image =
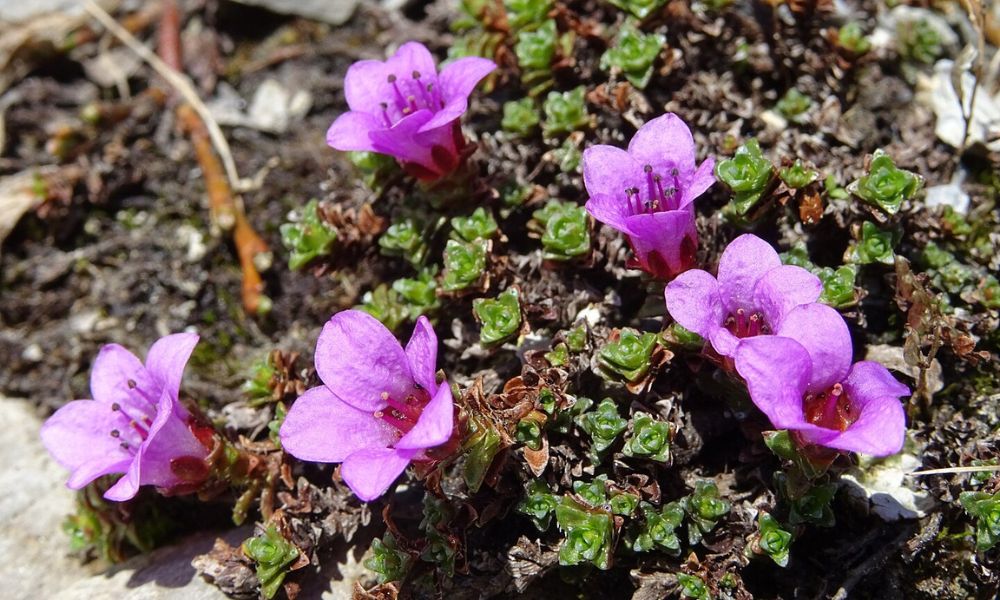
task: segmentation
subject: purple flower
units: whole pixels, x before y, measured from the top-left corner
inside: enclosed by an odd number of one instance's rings
[[[479,81],[496,68],[496,64],[485,58],[472,57],[462,58],[447,65],[438,73],[435,61],[428,49],[418,42],[409,42],[402,45],[392,57],[385,61],[361,60],[351,65],[344,79],[344,92],[350,111],[339,116],[327,131],[327,143],[333,148],[344,151],[371,151],[394,156],[413,175],[426,180],[436,179],[453,171],[461,163],[459,154],[466,145],[457,120],[467,109],[469,96]]]
[[[817,277],[800,267],[782,264],[776,251],[766,242],[751,234],[744,234],[731,242],[721,256],[717,278],[702,270],[690,270],[680,275],[666,286],[665,295],[667,310],[680,325],[702,336],[721,357],[729,358],[733,356],[741,339],[783,331],[783,323],[789,311],[799,305],[816,302],[822,290],[822,283]]]
[[[905,413],[899,398],[910,393],[908,388],[894,379],[887,369],[878,363],[863,361],[851,364],[852,350],[850,334],[841,316],[832,308],[819,304],[809,304],[792,308],[785,317],[778,335],[756,337],[740,341],[735,354],[736,371],[745,379],[752,400],[768,417],[775,428],[791,430],[801,442],[876,456],[887,456],[901,451],[905,436]],[[787,333],[794,333],[795,339],[783,335]]]
[[[334,315],[324,327],[317,342],[315,363],[317,372],[324,384],[306,391],[291,407],[280,430],[281,444],[287,452],[302,460],[333,463],[340,462],[342,478],[361,500],[370,501],[380,497],[406,468],[410,462],[429,459],[425,451],[450,441],[454,426],[454,411],[451,391],[447,382],[438,383],[436,377],[437,338],[427,318],[420,316],[405,350],[389,330],[369,314],[358,310],[348,310]]]
[[[147,355],[145,365],[133,354],[120,345],[112,344],[102,347],[92,368],[90,385],[93,400],[74,400],[55,412],[44,424],[41,430],[42,441],[55,460],[72,471],[66,486],[78,490],[101,476],[118,473],[125,473],[103,496],[109,500],[122,501],[133,498],[141,485],[153,485],[166,490],[199,483],[208,476],[208,466],[203,462],[209,451],[195,436],[189,426],[190,415],[179,402],[178,394],[184,368],[198,340],[195,334],[183,333],[163,337],[152,345]]]
[[[627,235],[636,260],[631,264],[657,277],[669,279],[693,265],[697,242],[693,201],[714,183],[714,158],[709,157],[696,168],[694,143],[690,130],[677,115],[669,113],[643,124],[632,139],[627,151],[608,145],[598,145],[587,148],[583,155],[584,184],[590,197],[585,208],[595,219]]]

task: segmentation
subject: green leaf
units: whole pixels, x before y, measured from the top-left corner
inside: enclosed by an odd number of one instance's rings
[[[559,502],[559,498],[552,494],[544,482],[538,479],[533,479],[528,483],[527,493],[517,506],[516,511],[529,517],[539,531],[546,531],[550,526],[555,509]]]
[[[615,402],[609,398],[604,398],[594,411],[585,413],[578,418],[581,428],[592,437],[592,450],[597,453],[601,453],[611,446],[617,438],[627,427],[628,421],[620,416]]]
[[[692,598],[696,600],[710,600],[711,598],[708,588],[704,581],[699,577],[682,573],[678,573],[677,578],[680,586],[681,596],[685,598]]]
[[[420,316],[429,314],[435,311],[441,306],[437,294],[436,267],[423,268],[416,278],[402,278],[393,282],[392,290],[397,293],[401,302],[405,307],[409,320],[414,321]]]
[[[643,412],[636,412],[633,417],[632,432],[626,439],[623,451],[624,455],[646,458],[660,462],[667,462],[669,458],[671,431],[671,425],[663,421],[656,420],[650,415]]]
[[[607,511],[586,508],[568,496],[563,496],[555,510],[557,525],[565,537],[560,547],[559,554],[560,565],[571,566],[588,562],[605,571],[611,567],[611,557],[613,546],[613,516]]]
[[[515,439],[533,451],[537,451],[541,449],[542,445],[542,428],[538,421],[530,418],[523,418],[517,424],[515,428]]]
[[[882,150],[876,150],[873,156],[868,173],[852,183],[847,187],[848,191],[868,203],[878,207],[889,215],[894,215],[900,208],[903,201],[912,198],[923,184],[923,179],[914,173],[896,168],[892,158]]]
[[[614,44],[601,57],[600,65],[602,69],[608,70],[612,68],[620,70],[631,84],[637,88],[644,89],[648,84],[654,70],[654,63],[661,50],[666,43],[666,36],[659,34],[643,34],[630,23],[621,28]]]
[[[396,330],[408,318],[409,310],[402,302],[398,292],[385,284],[381,284],[375,289],[365,293],[362,299],[362,303],[358,308],[370,314],[391,330]]]
[[[564,92],[549,92],[544,104],[545,121],[542,129],[547,137],[554,137],[559,134],[567,134],[579,129],[587,128],[590,124],[590,115],[587,110],[585,100],[585,86],[578,86],[572,90]]]
[[[507,13],[508,25],[512,31],[518,31],[535,28],[547,21],[547,16],[552,7],[552,0],[505,0],[504,2]]]
[[[642,508],[645,519],[643,523],[638,527],[638,531],[631,543],[632,549],[637,552],[647,552],[656,548],[660,549],[673,556],[679,556],[681,551],[680,539],[675,531],[683,522],[684,510],[680,503],[672,502],[657,510],[650,504],[643,502]]]
[[[790,551],[790,545],[792,537],[791,533],[781,528],[780,523],[765,511],[761,511],[758,516],[758,542],[759,548],[781,567],[787,567]]]
[[[521,313],[518,292],[516,288],[510,288],[493,299],[486,299],[480,298],[473,301],[473,311],[476,318],[481,323],[480,340],[483,345],[488,347],[497,345],[515,336],[521,327]]]
[[[548,20],[535,31],[520,31],[517,35],[517,42],[515,48],[515,53],[518,59],[518,64],[522,69],[531,70],[549,70],[555,54],[557,38],[556,21]]]
[[[666,0],[607,0],[613,5],[628,12],[635,17],[642,20],[661,8],[666,2]]]
[[[452,218],[450,222],[453,230],[451,235],[452,239],[460,241],[471,242],[478,240],[488,240],[494,237],[498,230],[498,225],[492,214],[482,207],[478,207],[471,215]]]
[[[856,55],[862,55],[868,52],[871,48],[871,44],[869,40],[865,35],[859,23],[852,21],[845,24],[839,29],[837,39],[838,44],[843,48]]]
[[[859,264],[865,264],[880,263],[893,266],[895,259],[893,248],[896,238],[891,231],[882,231],[873,223],[867,221],[862,224],[860,240],[852,245],[849,251],[850,261]]]
[[[539,112],[535,105],[535,100],[530,97],[525,97],[519,100],[508,101],[503,104],[503,114],[501,125],[503,130],[512,134],[523,137],[527,136],[537,129],[541,119]]]
[[[653,350],[657,341],[657,335],[653,333],[642,333],[630,328],[620,330],[618,340],[608,343],[598,353],[598,364],[601,375],[610,380],[622,380],[632,383],[639,381],[648,373]]]
[[[785,94],[777,103],[775,107],[778,112],[786,118],[794,122],[802,122],[805,114],[812,105],[812,101],[810,97],[803,94],[796,88],[791,88]]]
[[[755,206],[767,189],[773,175],[774,168],[770,161],[763,155],[758,142],[755,138],[751,138],[738,148],[732,158],[721,161],[716,165],[716,176],[734,191],[733,204],[736,215],[743,217]]]
[[[452,239],[447,241],[444,253],[444,269],[441,286],[445,292],[453,292],[465,289],[477,283],[483,276],[486,266],[486,259],[487,241],[479,240],[472,242],[460,242]]]
[[[812,169],[807,168],[800,159],[796,159],[792,166],[783,168],[779,170],[779,176],[784,183],[791,189],[800,189],[805,187],[818,179],[819,173]]]
[[[411,561],[410,555],[398,549],[396,541],[393,535],[387,532],[382,539],[376,538],[372,541],[371,556],[364,561],[364,567],[375,573],[379,584],[395,581],[401,581],[405,576]]]
[[[470,493],[476,493],[479,489],[502,446],[502,438],[494,426],[484,418],[471,418],[469,421],[470,433],[463,447],[466,454],[466,459],[462,467],[462,474]]]
[[[680,501],[691,522],[688,528],[689,544],[695,545],[701,542],[703,535],[709,533],[715,526],[730,510],[730,503],[720,498],[717,486],[712,480],[700,480],[696,482],[694,492]]]
[[[976,551],[984,552],[995,546],[1000,538],[1000,492],[991,495],[984,492],[962,492],[958,498],[966,513],[976,520]]]
[[[384,255],[402,257],[416,267],[422,264],[428,250],[424,237],[424,230],[412,219],[406,218],[389,226],[378,241]]]
[[[534,212],[533,218],[544,225],[544,232],[541,239],[544,250],[543,257],[548,260],[566,261],[580,256],[589,253],[591,242],[589,231],[589,217],[584,207],[568,202],[563,202],[556,200],[550,200],[545,207]]]
[[[289,250],[289,269],[298,270],[316,258],[329,254],[337,236],[336,231],[320,218],[318,211],[318,201],[314,199],[309,201],[303,209],[301,216],[294,222],[282,224],[279,229],[283,245]]]
[[[897,41],[901,55],[908,59],[929,65],[934,64],[944,51],[941,35],[927,19],[917,20],[900,20],[897,25]]]
[[[242,547],[243,553],[256,563],[256,572],[261,584],[261,595],[268,599],[273,598],[281,586],[290,566],[295,562],[299,554],[295,546],[281,535],[274,525],[269,525],[264,532],[243,542]]]

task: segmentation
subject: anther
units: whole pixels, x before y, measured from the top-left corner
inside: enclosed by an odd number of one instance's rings
[[[112,429],[110,433],[111,437],[118,438],[120,435],[120,431],[116,429]]]
[[[112,403],[111,408],[112,411],[116,412],[121,410],[121,408],[120,404],[116,403]]]
[[[395,83],[396,79],[397,79],[395,75],[394,74],[390,74],[389,76],[388,74],[387,81],[390,83]]]
[[[651,165],[648,164],[643,167],[645,173],[651,173],[653,169]]]
[[[128,379],[127,381],[127,385],[129,389],[134,389],[137,387],[137,383],[133,380],[132,379]]]
[[[413,80],[414,79],[419,79],[421,75],[418,70],[414,70],[412,73]]]

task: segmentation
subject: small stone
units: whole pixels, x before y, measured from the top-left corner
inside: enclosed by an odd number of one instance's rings
[[[241,3],[263,7],[276,13],[300,16],[324,22],[333,25],[341,25],[345,23],[351,18],[361,0],[235,0]]]

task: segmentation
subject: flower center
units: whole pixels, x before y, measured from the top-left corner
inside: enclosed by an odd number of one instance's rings
[[[433,81],[421,80],[421,73],[414,70],[409,78],[399,78],[395,74],[391,74],[386,78],[392,89],[391,98],[380,103],[382,110],[382,117],[387,127],[391,127],[407,116],[421,109],[427,109],[435,112],[445,105],[440,92]]]
[[[416,424],[424,407],[430,402],[430,393],[416,385],[414,391],[401,401],[392,398],[386,391],[380,396],[387,406],[373,413],[374,417],[385,422],[403,434],[409,432]]]
[[[852,404],[842,385],[838,383],[826,391],[819,394],[808,394],[804,399],[804,411],[806,419],[809,423],[832,430],[845,431],[860,417],[859,411]]]
[[[625,188],[626,200],[632,214],[649,214],[678,209],[680,192],[679,171],[675,168],[671,168],[666,176],[654,171],[653,167],[647,164],[643,168],[645,179],[640,185]]]
[[[752,313],[748,313],[745,309],[740,308],[728,316],[723,323],[724,327],[729,330],[732,334],[739,338],[743,338],[769,334],[771,331],[765,320],[762,312],[756,311]]]
[[[149,429],[156,414],[156,403],[145,391],[138,387],[135,381],[130,379],[127,384],[131,392],[128,403],[124,406],[118,403],[114,403],[110,406],[112,411],[120,413],[122,422],[127,424],[123,427],[110,430],[110,436],[120,440],[120,446],[126,450],[135,453],[139,445],[147,439],[149,434]]]

